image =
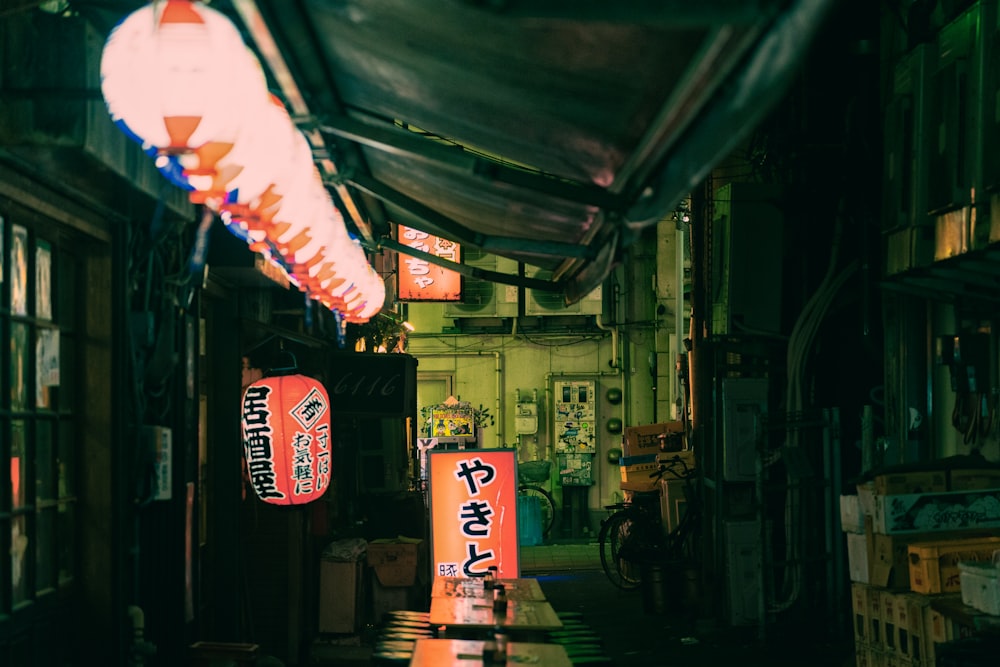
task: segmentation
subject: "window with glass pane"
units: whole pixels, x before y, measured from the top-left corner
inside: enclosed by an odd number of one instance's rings
[[[10,346],[10,409],[15,412],[25,410],[28,405],[28,372],[31,367],[28,363],[28,324],[14,321],[11,325]]]
[[[73,321],[86,307],[73,294],[81,264],[70,252],[74,245],[43,237],[30,227],[0,216],[0,332],[9,342],[0,351],[0,489],[0,636],[6,619],[16,623],[22,610],[26,619],[36,612],[25,611],[38,597],[72,583],[76,572],[76,504],[78,455],[74,414],[76,393],[68,390],[67,383],[74,381],[76,330]],[[67,294],[58,293],[60,283],[67,287]]]
[[[57,500],[56,489],[55,456],[53,444],[52,421],[40,419],[36,422],[34,442],[35,448],[35,486],[36,504],[40,505]]]
[[[9,301],[11,313],[15,315],[27,315],[28,275],[28,231],[24,226],[14,224],[11,229],[10,273],[10,286]]]
[[[51,282],[51,248],[47,242],[38,240],[35,251],[35,307],[36,315],[39,319],[52,320]]]
[[[57,556],[58,585],[67,585],[72,581],[76,571],[75,551],[76,541],[75,532],[76,528],[75,513],[76,507],[74,503],[67,502],[58,504],[56,520]]]
[[[76,466],[75,445],[73,419],[64,419],[59,422],[58,440],[59,444],[56,463],[58,479],[58,497],[60,501],[68,501],[77,494],[75,474]]]
[[[53,505],[45,508],[40,509],[36,515],[37,524],[36,529],[36,537],[37,546],[35,554],[35,592],[42,592],[55,587],[55,549],[59,539],[56,533],[56,518],[57,510]]]
[[[29,533],[27,516],[22,514],[13,517],[12,526],[10,555],[11,561],[11,595],[13,608],[29,599],[29,570],[28,565]]]
[[[25,420],[20,419],[11,421],[10,454],[10,466],[11,509],[16,510],[23,508],[26,504],[26,487],[27,465],[26,454],[27,444]]]

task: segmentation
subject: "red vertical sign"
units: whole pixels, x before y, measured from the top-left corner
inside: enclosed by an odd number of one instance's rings
[[[398,301],[459,301],[461,297],[461,274],[418,257],[410,256],[401,253],[398,274]],[[451,241],[400,225],[398,231],[400,241],[409,247],[457,263],[461,261],[460,245]]]
[[[469,450],[428,451],[428,483],[430,499],[432,563],[434,576],[480,576],[491,566],[497,566],[500,578],[519,578],[516,451],[512,449],[467,449]]]

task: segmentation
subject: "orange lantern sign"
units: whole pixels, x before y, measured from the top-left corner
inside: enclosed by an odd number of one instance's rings
[[[321,382],[303,375],[295,374],[263,378],[249,385],[244,392],[242,404],[242,430],[245,455],[251,483],[260,500],[277,505],[300,505],[321,498],[330,481],[330,406],[328,394]]]
[[[490,566],[497,566],[500,578],[519,578],[519,560],[517,514],[517,463],[515,449],[467,449],[467,450],[428,451],[428,485],[430,500],[432,562],[435,576],[452,576],[467,577],[484,575]]]

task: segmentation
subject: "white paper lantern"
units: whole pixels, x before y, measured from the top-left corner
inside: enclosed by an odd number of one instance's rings
[[[224,203],[232,201],[251,201],[261,195],[291,163],[293,154],[297,148],[296,129],[281,101],[273,96],[269,103],[246,118],[243,126],[231,145],[231,149],[217,156],[204,157],[205,150],[216,142],[211,142],[189,154],[179,157],[181,164],[185,166],[189,182],[197,192],[190,197],[194,203],[205,203],[218,212]]]
[[[113,120],[123,124],[146,144],[171,153],[187,152],[210,141],[230,141],[240,129],[248,114],[256,113],[267,101],[266,81],[257,58],[247,49],[238,30],[223,14],[200,3],[187,0],[168,0],[148,5],[133,12],[112,30],[103,50],[100,67],[102,92]]]

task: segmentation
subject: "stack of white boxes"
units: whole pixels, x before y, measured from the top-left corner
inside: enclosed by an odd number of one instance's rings
[[[950,470],[942,469],[883,474],[857,486],[858,493],[841,496],[841,523],[846,539],[852,590],[853,622],[857,667],[935,667],[938,645],[975,633],[987,626],[1000,625],[1000,614],[969,604],[973,581],[980,584],[994,572],[968,564],[991,565],[994,552],[1000,549],[1000,469]],[[963,580],[968,580],[966,598],[963,603]]]

